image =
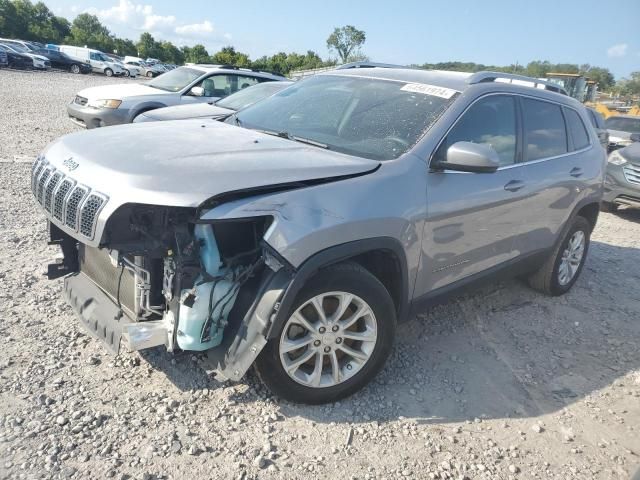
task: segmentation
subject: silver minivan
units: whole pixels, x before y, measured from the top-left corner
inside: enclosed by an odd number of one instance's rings
[[[220,121],[205,119],[139,123],[67,135],[49,146],[33,166],[33,194],[50,223],[50,241],[61,246],[65,259],[48,267],[49,278],[64,277],[65,295],[86,328],[116,353],[122,342],[133,351],[160,345],[171,351],[200,351],[219,378],[238,381],[253,364],[264,383],[281,398],[308,403],[332,402],[364,387],[381,369],[392,348],[397,324],[440,297],[499,274],[527,277],[532,287],[550,295],[563,295],[575,284],[584,266],[602,198],[606,155],[582,105],[555,85],[529,78],[494,72],[464,73],[376,67],[325,72],[301,81]],[[136,145],[134,157],[128,148],[106,147]]]

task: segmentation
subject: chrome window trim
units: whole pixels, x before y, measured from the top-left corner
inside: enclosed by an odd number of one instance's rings
[[[528,98],[554,104],[558,106],[562,109],[564,107],[573,109],[581,119],[580,112],[573,107],[554,101],[541,98],[536,96],[509,92],[499,91],[501,92],[490,92],[482,95],[471,102],[458,116],[439,141],[429,157],[428,165],[430,169],[435,154],[451,131],[457,124],[460,120],[473,105],[480,100],[490,96],[503,95]],[[518,167],[530,165],[553,160],[567,156],[585,152],[593,147],[593,142],[590,134],[589,137],[589,145],[585,148],[550,157],[545,157],[540,159],[530,160],[523,162],[515,162],[512,164],[498,167],[497,171],[501,171]],[[467,174],[472,172],[464,172],[444,169],[440,172],[444,173]],[[563,120],[565,124],[566,131],[566,121],[563,114]]]

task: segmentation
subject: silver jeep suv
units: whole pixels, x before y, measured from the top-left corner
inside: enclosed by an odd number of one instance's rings
[[[132,350],[164,345],[168,351],[201,351],[219,378],[239,380],[253,364],[262,379],[275,394],[296,402],[319,403],[337,400],[362,388],[381,369],[392,348],[396,325],[438,297],[499,272],[528,276],[533,287],[553,296],[563,294],[576,282],[586,259],[590,235],[599,214],[606,158],[583,106],[555,86],[530,78],[487,72],[473,74],[390,68],[332,71],[309,77],[221,122],[203,119],[133,124],[66,135],[49,146],[34,164],[32,188],[49,222],[51,242],[60,246],[65,257],[47,268],[50,279],[63,276],[66,296],[87,329],[117,353],[122,341]],[[103,146],[135,144],[139,157]]]

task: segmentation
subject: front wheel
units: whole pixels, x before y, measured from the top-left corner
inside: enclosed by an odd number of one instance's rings
[[[123,76],[124,75],[126,77],[130,77],[131,74],[130,73],[128,70],[124,70]]]
[[[569,291],[578,278],[585,263],[590,241],[591,225],[584,217],[576,216],[562,239],[539,270],[529,278],[529,284],[535,289],[553,296],[561,295]]]
[[[153,73],[150,71],[149,70],[146,74],[146,77],[151,78],[153,78]]]
[[[368,271],[356,264],[345,263],[327,267],[311,278],[298,295],[286,321],[277,329],[276,334],[267,344],[256,361],[257,374],[272,392],[285,399],[295,402],[310,404],[319,404],[336,401],[352,394],[365,386],[380,371],[392,349],[396,326],[396,316],[393,302],[386,288]]]
[[[104,74],[108,77],[112,77],[113,75],[113,71],[110,69],[108,68],[104,70]]]
[[[74,74],[78,74],[80,73],[80,69],[79,65],[73,64],[70,68],[70,72]]]

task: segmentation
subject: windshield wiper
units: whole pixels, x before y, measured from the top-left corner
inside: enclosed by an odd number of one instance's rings
[[[328,145],[314,140],[292,135],[285,131],[277,131],[258,129],[253,130],[266,134],[306,144],[314,146],[325,149],[329,149]]]

